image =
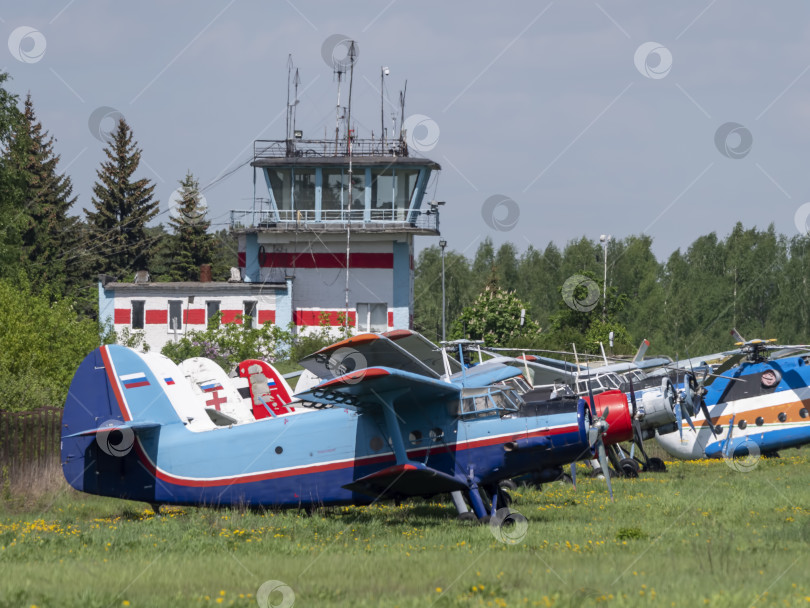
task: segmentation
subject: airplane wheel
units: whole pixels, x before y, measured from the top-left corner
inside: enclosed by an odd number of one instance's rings
[[[481,525],[489,525],[491,519],[491,515],[488,515],[483,517],[478,520]]]
[[[507,490],[511,490],[513,491],[517,489],[517,485],[514,481],[510,479],[507,479],[500,482],[499,485],[502,489]]]
[[[638,462],[634,459],[629,458],[625,458],[620,461],[621,468],[624,475],[629,478],[637,478],[639,473],[639,466]]]
[[[498,493],[498,504],[503,507],[508,507],[513,503],[513,499],[509,492],[501,488]]]
[[[477,518],[472,511],[468,511],[460,514],[458,516],[459,521],[466,522],[478,522]]]
[[[555,481],[563,485],[573,485],[573,481],[572,477],[568,474],[566,473],[562,473]]]
[[[648,459],[647,465],[645,470],[652,472],[666,472],[666,467],[663,460],[659,458],[655,457]]]
[[[768,451],[766,452],[762,452],[762,457],[765,458],[780,458],[780,454],[776,451]]]

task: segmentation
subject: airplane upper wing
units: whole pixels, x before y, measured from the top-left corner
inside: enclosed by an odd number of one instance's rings
[[[306,357],[298,363],[321,378],[332,378],[371,366],[383,366],[432,378],[437,378],[441,375],[419,359],[384,336],[371,333],[365,333],[341,341],[326,347]]]
[[[382,366],[376,366],[355,371],[324,382],[306,391],[296,394],[296,398],[301,400],[305,406],[318,404],[323,407],[336,406],[359,410],[383,406],[385,397],[397,392],[408,394],[410,398],[421,403],[448,401],[460,398],[460,386],[409,372]]]

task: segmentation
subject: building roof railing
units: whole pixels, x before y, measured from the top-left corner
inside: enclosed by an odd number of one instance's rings
[[[266,231],[271,232],[345,232],[350,223],[352,231],[365,232],[373,232],[410,233],[428,235],[439,235],[439,214],[435,208],[423,211],[410,211],[402,209],[370,210],[367,216],[364,210],[281,210],[231,210],[230,215],[230,228],[238,232]]]
[[[317,158],[344,157],[349,156],[346,139],[334,140],[320,140],[288,139],[286,140],[254,140],[254,162],[267,159],[296,158]],[[365,157],[409,157],[407,142],[401,140],[359,139],[355,138],[352,142],[352,156]]]

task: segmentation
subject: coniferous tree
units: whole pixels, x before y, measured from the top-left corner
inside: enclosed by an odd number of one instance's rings
[[[146,237],[146,223],[158,213],[159,202],[153,199],[154,184],[145,178],[133,181],[133,176],[139,165],[142,151],[134,140],[131,128],[122,117],[105,151],[107,159],[97,172],[98,180],[94,186],[92,201],[95,211],[85,210],[91,228],[92,242],[91,247],[99,256],[99,271],[122,277],[147,268],[152,244]]]
[[[189,171],[185,178],[180,181],[180,198],[177,203],[176,213],[170,218],[169,222],[174,231],[172,244],[173,256],[173,278],[184,281],[193,281],[199,279],[200,265],[212,263],[214,248],[214,237],[207,232],[210,224],[206,216],[206,209],[202,202],[202,196],[199,190],[199,183]]]
[[[22,188],[22,199],[24,214],[21,219],[21,239],[23,263],[27,270],[32,284],[39,288],[47,286],[53,292],[63,294],[66,281],[65,252],[71,250],[72,240],[68,227],[71,223],[67,213],[77,198],[72,196],[72,183],[70,177],[56,172],[60,156],[54,152],[54,140],[37,119],[30,94],[26,96],[20,127],[13,139],[10,151],[11,163],[16,166]]]
[[[0,149],[2,153],[0,157],[0,276],[15,276],[22,256],[21,234],[24,224],[23,179],[11,154],[11,146],[14,134],[21,129],[22,116],[17,106],[17,96],[12,94],[3,87],[9,77],[7,73],[0,72]]]

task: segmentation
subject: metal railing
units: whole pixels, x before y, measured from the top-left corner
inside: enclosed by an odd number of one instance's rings
[[[249,228],[290,230],[297,227],[316,229],[324,229],[330,227],[341,229],[350,223],[358,229],[377,229],[382,228],[439,231],[439,213],[433,210],[409,212],[405,209],[373,209],[368,212],[368,219],[365,210],[289,210],[274,210],[266,208],[252,210],[230,210],[230,229],[240,229]]]
[[[254,140],[254,160],[291,157],[316,158],[348,156],[347,140],[302,140],[293,139],[289,140]],[[381,156],[408,157],[408,148],[406,142],[401,140],[354,139],[352,143],[352,156]]]

